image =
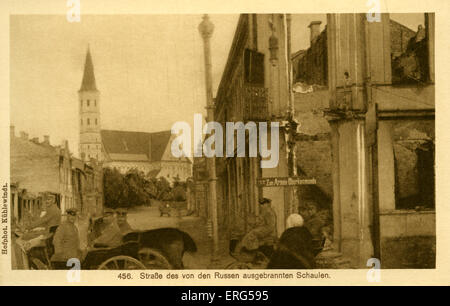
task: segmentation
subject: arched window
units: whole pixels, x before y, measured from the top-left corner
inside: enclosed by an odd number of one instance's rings
[[[94,105],[97,106],[96,100],[94,100]]]
[[[88,117],[87,121],[87,125],[90,125],[90,119]]]
[[[95,120],[95,125],[97,125],[98,121],[97,122],[97,117]]]
[[[82,107],[82,102],[84,101],[80,100],[80,107]]]
[[[83,125],[83,120],[81,119],[80,123],[81,121],[81,125]]]
[[[88,108],[90,105],[90,100],[88,98],[87,103]]]

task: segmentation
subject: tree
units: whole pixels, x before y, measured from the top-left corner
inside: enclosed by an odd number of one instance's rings
[[[147,181],[144,176],[144,174],[136,169],[131,169],[125,174],[125,179],[127,187],[128,192],[126,201],[128,202],[128,206],[134,206],[149,205],[151,196],[146,190]]]
[[[104,174],[103,178],[104,182],[104,188],[105,206],[109,207],[114,208],[125,206],[126,202],[123,200],[127,197],[128,189],[126,183],[122,174],[116,169],[106,168],[104,170]]]
[[[104,172],[104,184],[105,206],[113,208],[122,207],[130,207],[144,205],[150,205],[152,199],[157,199],[161,201],[186,201],[186,195],[187,183],[179,180],[179,178],[175,178],[172,188],[167,178],[161,177],[159,178],[151,177],[136,169],[131,169],[125,174],[120,173],[117,169],[106,168]]]

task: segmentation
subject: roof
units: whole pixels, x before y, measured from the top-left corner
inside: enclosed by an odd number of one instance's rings
[[[152,133],[127,131],[107,130],[101,130],[101,136],[104,148],[106,152],[112,160],[154,161],[159,161],[161,160],[172,135],[170,130]]]
[[[293,60],[299,56],[304,56],[306,54],[307,50],[305,50],[301,49],[303,50],[299,50],[296,52],[291,54],[291,59]]]
[[[390,26],[396,25],[401,27],[403,29],[410,32],[410,33],[414,34],[417,32],[408,27],[392,19],[390,19]]]
[[[88,48],[86,56],[83,77],[81,86],[80,91],[97,91],[95,77],[94,73],[94,69],[92,60],[89,48]]]

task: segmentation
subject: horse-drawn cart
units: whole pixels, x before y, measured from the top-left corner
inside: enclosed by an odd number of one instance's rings
[[[182,258],[185,251],[192,252],[196,252],[197,249],[194,241],[188,234],[175,228],[162,228],[144,231],[138,231],[129,233],[123,237],[122,244],[116,247],[97,247],[88,249],[86,256],[81,261],[81,268],[89,270],[97,269],[104,270],[122,270],[145,269],[179,269],[183,268]],[[49,235],[43,239],[42,243],[27,250],[22,248],[30,269],[54,269],[50,259],[53,254],[52,235]]]

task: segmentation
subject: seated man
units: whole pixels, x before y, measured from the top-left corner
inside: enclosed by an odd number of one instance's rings
[[[127,221],[127,209],[125,208],[120,208],[116,209],[116,214],[117,224],[123,236],[124,236],[128,233],[132,232],[133,230]]]
[[[94,247],[115,247],[119,246],[122,242],[122,234],[114,216],[114,210],[110,208],[104,208],[103,221],[105,225],[99,237],[93,241]]]
[[[54,194],[47,192],[43,196],[44,206],[44,210],[38,220],[32,222],[27,226],[25,226],[25,232],[17,241],[20,247],[23,247],[27,252],[33,248],[39,246],[43,246],[44,241],[47,237],[55,232],[61,221],[61,212],[56,203],[56,198]]]
[[[258,217],[258,221],[256,227],[247,233],[243,238],[240,244],[240,248],[238,247],[239,251],[249,252],[255,251],[259,249],[266,257],[270,257],[273,250],[273,245],[276,240],[276,215],[274,211],[271,206],[271,199],[264,198],[259,201],[260,207],[260,213]]]
[[[29,230],[39,227],[42,227],[46,229],[46,231],[55,232],[56,228],[61,222],[61,212],[56,203],[56,199],[54,194],[50,193],[45,193],[44,196],[45,210],[45,214],[36,221],[32,222],[27,228]]]
[[[77,217],[77,213],[76,209],[70,208],[66,210],[67,216],[66,220],[58,227],[55,234],[53,238],[53,245],[55,251],[51,259],[52,265],[54,269],[69,269],[66,265],[68,260],[72,258],[78,258],[81,262],[81,256],[79,234],[78,230],[75,223]]]

